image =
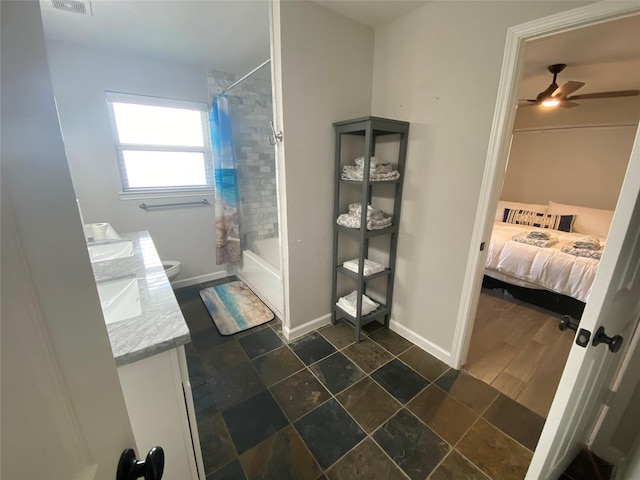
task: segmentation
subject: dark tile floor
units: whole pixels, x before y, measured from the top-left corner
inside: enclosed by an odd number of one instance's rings
[[[282,334],[279,320],[227,337],[220,335],[199,297],[198,291],[212,283],[176,290],[176,296],[191,331],[192,343],[185,345],[207,480],[235,480],[254,479],[295,480],[422,479],[444,480],[467,479],[523,479],[545,420],[468,374],[450,369],[443,363],[380,324],[368,325],[361,343],[353,344],[353,327],[342,321],[287,343]]]

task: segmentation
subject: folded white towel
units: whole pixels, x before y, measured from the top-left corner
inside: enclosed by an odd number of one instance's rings
[[[357,314],[357,292],[355,289],[354,291],[338,300],[337,305],[350,315],[356,318]],[[377,309],[380,305],[370,299],[370,298],[363,294],[362,299],[361,315],[366,315]]]
[[[365,259],[364,264],[363,275],[368,276],[385,270],[386,267],[384,265]],[[359,258],[343,262],[343,267],[349,270],[353,271],[357,273],[359,268]]]

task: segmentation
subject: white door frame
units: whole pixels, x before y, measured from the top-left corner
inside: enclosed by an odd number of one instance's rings
[[[486,251],[480,252],[480,246],[482,242],[488,243],[495,211],[504,180],[517,108],[517,96],[524,60],[524,50],[526,42],[640,13],[640,4],[629,2],[600,2],[515,26],[508,29],[494,115],[472,237],[451,354],[452,367],[459,370],[465,362],[471,338],[484,270]]]

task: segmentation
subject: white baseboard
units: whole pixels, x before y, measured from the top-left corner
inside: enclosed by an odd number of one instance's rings
[[[224,278],[228,276],[226,270],[223,271],[215,272],[203,275],[192,277],[186,279],[178,280],[171,282],[172,289],[176,289],[194,285]]]
[[[291,329],[283,325],[283,334],[289,341],[302,336],[313,331],[331,323],[331,314],[329,313],[298,326]]]
[[[401,324],[391,317],[390,324],[390,329],[402,336],[427,352],[452,367],[452,358],[451,353],[443,349]]]

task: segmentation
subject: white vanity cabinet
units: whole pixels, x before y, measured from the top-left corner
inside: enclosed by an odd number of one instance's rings
[[[205,480],[205,475],[193,400],[187,367],[184,345],[190,342],[190,333],[151,238],[148,232],[134,232],[120,235],[119,243],[130,242],[132,249],[131,255],[100,262],[96,256],[92,264],[98,291],[105,282],[115,282],[118,278],[134,279],[138,288],[127,296],[114,294],[112,302],[139,304],[139,309],[123,308],[130,315],[108,321],[107,307],[102,305],[108,334],[135,439],[137,459],[143,462],[151,447],[158,446],[163,448],[165,456],[164,480]],[[109,242],[97,244],[108,251]]]
[[[187,369],[184,346],[175,348],[117,368],[137,446],[138,459],[143,460],[147,452],[154,446],[162,446],[165,454],[165,472],[162,480],[205,480],[204,470],[194,407]]]

